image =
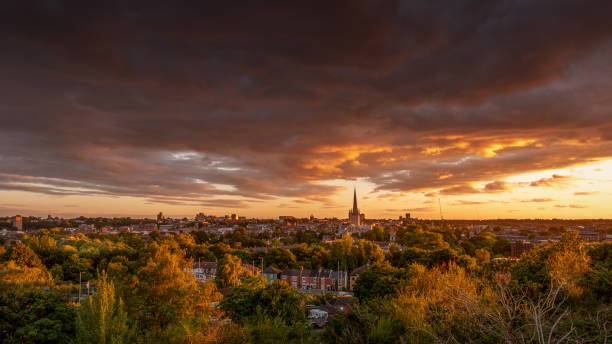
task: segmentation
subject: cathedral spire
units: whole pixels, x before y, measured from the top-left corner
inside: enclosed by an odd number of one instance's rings
[[[357,205],[356,188],[355,186],[354,189],[354,195],[353,208],[353,212],[358,214],[359,213]]]
[[[361,219],[362,215],[359,210],[357,205],[356,186],[354,189],[354,194],[353,205],[352,209],[349,210],[349,220],[351,224],[358,227],[361,223]]]

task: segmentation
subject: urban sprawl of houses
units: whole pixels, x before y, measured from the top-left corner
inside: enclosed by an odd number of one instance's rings
[[[177,219],[166,217],[161,211],[155,219],[107,218],[88,218],[82,217],[67,219],[50,216],[46,218],[16,216],[0,218],[0,235],[4,240],[5,245],[20,241],[23,236],[37,233],[43,228],[57,228],[72,233],[117,235],[123,232],[137,233],[146,236],[156,231],[162,236],[174,233],[188,233],[201,230],[211,237],[222,237],[242,227],[250,238],[267,238],[259,241],[264,245],[242,248],[251,252],[264,251],[277,247],[290,249],[299,246],[286,240],[291,234],[302,231],[310,231],[321,234],[321,242],[332,242],[346,235],[358,236],[376,227],[383,229],[387,235],[388,240],[374,242],[386,253],[392,248],[400,250],[405,249],[395,242],[398,229],[404,226],[416,225],[445,226],[455,233],[460,242],[487,231],[510,243],[510,257],[495,259],[514,259],[531,248],[560,240],[563,232],[575,231],[587,242],[612,240],[612,234],[605,230],[612,227],[612,220],[515,220],[509,219],[473,221],[467,220],[426,220],[414,218],[408,213],[395,219],[366,219],[357,206],[357,199],[355,194],[352,209],[349,210],[348,219],[326,218],[298,218],[291,216],[280,216],[276,219],[247,218],[236,214],[221,216],[197,214],[192,218]],[[350,298],[354,283],[367,266],[358,267],[350,272],[340,266],[336,269],[279,269],[273,266],[265,266],[263,260],[242,266],[254,275],[262,275],[271,283],[279,279],[303,292],[333,292],[343,297],[325,305],[310,307],[310,317],[315,321],[324,321],[331,315],[347,306],[347,301],[342,298]],[[217,261],[194,261],[191,271],[200,282],[215,280],[217,270]]]

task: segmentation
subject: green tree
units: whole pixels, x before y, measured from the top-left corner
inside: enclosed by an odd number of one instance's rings
[[[224,311],[231,317],[233,321],[241,321],[257,314],[261,317],[270,318],[282,318],[287,323],[291,324],[305,321],[305,311],[302,305],[302,297],[297,293],[296,289],[290,286],[285,281],[276,281],[269,285],[264,277],[256,276],[245,280],[242,284],[234,288],[220,303],[220,308]]]
[[[39,290],[28,290],[24,291],[16,288],[8,288],[0,287],[0,342],[5,343],[70,343],[75,335],[75,311],[66,301],[63,295],[53,290],[47,292]]]
[[[107,279],[106,273],[102,272],[95,284],[95,295],[91,296],[86,302],[81,305],[78,311],[76,326],[77,342],[83,344],[118,344],[131,342],[131,332],[127,324],[128,320],[121,298],[116,295],[115,287],[113,283]]]
[[[378,297],[383,297],[389,295],[395,295],[401,283],[407,276],[405,270],[393,267],[388,263],[386,262],[381,264],[376,264],[371,267],[360,274],[353,288],[354,294],[360,301],[366,301]]]

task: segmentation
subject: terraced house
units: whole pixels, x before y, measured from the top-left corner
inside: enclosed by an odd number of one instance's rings
[[[291,269],[283,270],[281,274],[281,279],[290,285],[299,289],[308,290],[327,290],[327,291],[344,289],[348,288],[348,274],[344,271],[336,271],[328,269],[322,269],[314,270],[300,268],[302,269]]]

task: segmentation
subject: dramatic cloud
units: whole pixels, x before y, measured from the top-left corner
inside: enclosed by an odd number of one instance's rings
[[[466,2],[274,1],[262,3],[197,2],[192,4],[155,1],[117,1],[87,2],[61,1],[12,1],[0,3],[2,52],[0,67],[0,191],[60,196],[143,197],[149,202],[212,207],[247,207],[281,199],[284,209],[299,199],[325,207],[337,207],[332,196],[345,189],[329,181],[363,181],[373,184],[379,198],[389,202],[408,192],[420,192],[427,196],[502,193],[515,187],[502,179],[517,174],[576,166],[612,157],[610,118],[612,111],[612,33],[610,1]],[[527,184],[536,187],[564,187],[573,181],[570,176],[554,175]]]
[[[510,189],[509,184],[503,181],[497,181],[486,184],[483,190],[483,192],[502,192],[506,191]]]

